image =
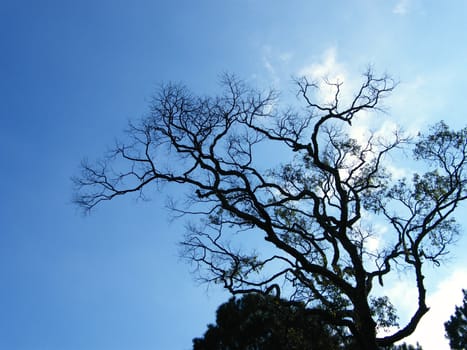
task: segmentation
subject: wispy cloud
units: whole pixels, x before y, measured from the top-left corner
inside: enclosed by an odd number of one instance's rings
[[[298,75],[306,77],[315,83],[316,83],[319,89],[316,93],[316,97],[320,103],[329,103],[333,101],[335,96],[336,91],[335,87],[326,82],[335,83],[340,83],[347,82],[346,79],[348,79],[344,65],[337,60],[337,51],[336,47],[331,47],[322,54],[319,62],[315,62],[303,67],[298,71]]]
[[[362,83],[362,78],[359,74],[354,74],[352,70],[347,68],[348,64],[339,60],[338,55],[338,51],[336,47],[330,47],[322,53],[319,60],[303,67],[299,70],[298,75],[306,77],[318,86],[318,90],[315,93],[315,97],[318,103],[324,104],[333,103],[335,98],[336,90],[335,86],[330,85],[326,82],[337,83],[342,83],[341,89],[339,93],[339,103],[341,107],[349,104],[354,98]],[[395,132],[400,131],[397,120],[388,117],[383,113],[379,113],[379,117],[375,118],[373,111],[366,111],[364,110],[359,112],[358,116],[352,123],[352,127],[348,129],[349,136],[361,144],[366,145],[370,137],[381,142],[388,142],[395,139]],[[389,159],[389,165],[388,169],[396,179],[404,177],[408,175],[408,170],[393,165]]]
[[[286,63],[290,61],[293,57],[294,56],[292,52],[281,52],[278,57],[281,61]]]
[[[293,53],[288,51],[283,51],[277,50],[272,47],[268,45],[264,45],[262,49],[263,52],[262,57],[263,66],[268,73],[273,83],[277,87],[279,87],[281,82],[281,73],[284,68],[290,61],[293,57]]]
[[[428,74],[420,75],[416,75],[399,84],[389,99],[389,104],[392,117],[397,124],[403,125],[404,130],[409,134],[415,136],[418,132],[426,130],[427,126],[437,121],[445,112],[447,107],[446,102],[448,98],[439,92],[444,90],[445,94],[452,88],[451,85],[453,78],[437,72],[431,72]]]
[[[398,1],[394,7],[393,9],[393,13],[399,15],[405,15],[409,12],[411,3],[411,0],[398,0]]]
[[[263,62],[264,66],[268,72],[272,75],[275,75],[276,73],[275,69],[271,62],[270,61],[267,57],[263,57]]]
[[[300,69],[298,74],[301,76],[305,76],[317,80],[327,77],[332,80],[336,80],[337,79],[343,81],[345,76],[345,72],[343,64],[339,63],[337,59],[337,51],[336,47],[330,47],[322,54],[320,62],[315,62]]]

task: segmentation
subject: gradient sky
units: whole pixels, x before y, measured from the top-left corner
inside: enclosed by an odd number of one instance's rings
[[[292,91],[291,75],[309,72],[336,72],[352,81],[371,63],[378,72],[388,72],[401,83],[387,105],[394,120],[413,131],[441,119],[456,127],[464,127],[467,108],[467,1],[379,0],[330,1],[300,0],[198,0],[194,1],[100,0],[0,0],[0,350],[130,350],[191,349],[191,338],[203,335],[207,323],[214,321],[217,306],[229,298],[222,290],[197,285],[190,273],[190,266],[178,258],[177,245],[183,231],[183,221],[170,223],[164,206],[165,194],[154,191],[150,203],[127,197],[99,207],[86,218],[71,204],[72,190],[70,177],[77,174],[81,159],[100,157],[126,127],[128,121],[144,114],[151,95],[160,82],[181,81],[198,93],[215,93],[220,72],[231,72],[252,83]],[[452,252],[452,259],[443,267],[430,273],[429,293],[432,310],[412,340],[419,340],[426,350],[448,350],[441,325],[453,311],[453,305],[461,301],[461,288],[467,288],[467,238],[461,237]],[[403,305],[411,290],[402,279],[390,287],[390,294]],[[467,225],[465,215],[459,215],[465,232]]]

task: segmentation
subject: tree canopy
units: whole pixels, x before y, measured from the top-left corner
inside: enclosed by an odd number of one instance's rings
[[[203,337],[193,339],[193,350],[324,350],[346,350],[359,349],[347,332],[337,328],[331,328],[310,312],[303,303],[290,301],[273,296],[254,293],[248,293],[239,298],[232,297],[229,301],[219,306],[216,313],[216,324],[208,324],[208,328]],[[419,345],[414,346],[405,344],[384,347],[385,350],[423,350]]]
[[[467,290],[463,290],[463,301],[462,305],[456,306],[454,314],[450,318],[450,320],[445,323],[446,336],[449,340],[451,349],[458,350],[463,350],[467,349]]]
[[[208,325],[208,329],[202,338],[193,338],[193,350],[218,350],[222,349],[239,350],[288,349],[293,350],[328,350],[339,349],[339,338],[314,317],[308,317],[306,308],[303,303],[294,303],[271,296],[253,293],[245,295],[241,298],[232,298],[218,308],[216,315],[216,325]]]
[[[175,214],[194,216],[182,241],[183,255],[193,263],[200,278],[206,282],[219,284],[234,294],[255,292],[280,296],[305,303],[310,311],[331,326],[345,328],[362,350],[391,345],[412,333],[428,309],[423,266],[427,263],[439,264],[459,230],[452,215],[460,202],[466,199],[465,176],[467,129],[456,131],[441,122],[411,138],[398,129],[384,136],[371,132],[355,135],[353,128],[360,115],[378,118],[382,100],[394,89],[395,83],[387,76],[378,77],[368,70],[361,85],[350,100],[343,95],[341,82],[325,82],[333,90],[332,97],[322,102],[316,92],[322,84],[303,78],[296,80],[300,106],[281,108],[277,92],[254,89],[232,76],[225,76],[219,96],[197,96],[180,84],[163,85],[152,101],[149,114],[130,126],[125,140],[117,144],[110,155],[95,163],[82,163],[82,174],[75,179],[77,189],[75,201],[87,211],[101,203],[133,192],[143,196],[152,186],[162,183],[173,183],[186,188],[186,201],[174,200],[170,206]],[[403,270],[409,274],[418,293],[414,303],[417,307],[407,323],[397,328],[397,314],[388,297],[381,293],[393,274]],[[401,156],[409,153],[423,171],[400,178],[392,176],[391,168],[405,165],[397,162]],[[380,328],[395,329],[391,335],[377,336]],[[378,248],[371,244],[378,240]]]

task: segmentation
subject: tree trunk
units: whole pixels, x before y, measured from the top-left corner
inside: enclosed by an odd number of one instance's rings
[[[357,348],[360,350],[378,350],[376,339],[376,324],[371,315],[371,311],[369,306],[365,298],[359,298],[356,309],[356,331],[359,334],[355,334],[355,338],[357,343]]]

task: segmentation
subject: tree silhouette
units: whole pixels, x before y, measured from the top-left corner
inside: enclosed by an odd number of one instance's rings
[[[270,296],[253,293],[245,295],[240,299],[233,298],[219,307],[216,314],[216,325],[209,325],[204,337],[193,339],[193,350],[218,350],[222,349],[237,350],[279,350],[283,349],[296,350],[327,350],[340,349],[340,339],[329,329],[313,316],[308,316],[305,306],[301,303],[293,303]]]
[[[396,86],[388,76],[378,77],[368,70],[360,87],[348,102],[342,94],[342,83],[326,82],[334,91],[332,98],[323,102],[317,101],[315,93],[320,85],[303,78],[297,80],[298,94],[303,107],[280,109],[275,91],[261,92],[230,76],[223,77],[223,93],[215,97],[196,96],[180,85],[169,84],[161,87],[151,104],[149,115],[129,127],[127,141],[118,144],[106,158],[93,164],[83,162],[81,175],[74,180],[77,187],[75,201],[87,211],[104,201],[131,193],[143,196],[152,185],[171,183],[186,187],[186,202],[173,201],[169,207],[177,214],[197,217],[188,226],[182,245],[184,256],[191,261],[203,281],[220,284],[234,294],[256,292],[281,296],[304,302],[312,312],[333,327],[343,327],[351,333],[360,349],[368,350],[390,345],[412,333],[427,309],[423,267],[426,262],[439,264],[459,229],[452,215],[459,203],[466,198],[464,166],[466,158],[467,130],[453,131],[443,121],[411,140],[398,130],[386,138],[371,133],[351,138],[352,123],[362,114],[378,117],[381,100]],[[397,325],[397,316],[389,298],[374,290],[375,282],[383,287],[391,274],[402,270],[409,274],[417,290],[416,309],[409,321],[390,335],[377,337],[378,328]],[[424,171],[409,178],[393,179],[388,168],[401,155],[400,149],[413,152],[413,157]],[[370,243],[376,239],[380,245],[377,249]],[[384,237],[378,229],[385,226]]]
[[[417,343],[415,346],[410,344],[402,343],[404,344],[392,346],[387,349],[389,350],[423,350],[421,346]]]
[[[467,290],[463,290],[463,304],[460,306],[456,306],[455,313],[451,316],[450,320],[445,323],[446,336],[449,340],[451,349],[458,350],[463,350],[467,349]]]
[[[268,295],[251,293],[244,295],[240,298],[232,298],[227,302],[219,306],[216,313],[216,324],[210,324],[203,337],[193,339],[193,350],[306,350],[355,350],[359,349],[347,332],[338,328],[332,328],[325,324],[300,302],[294,302]],[[419,345],[414,346],[405,344],[384,347],[385,350],[423,350]]]

